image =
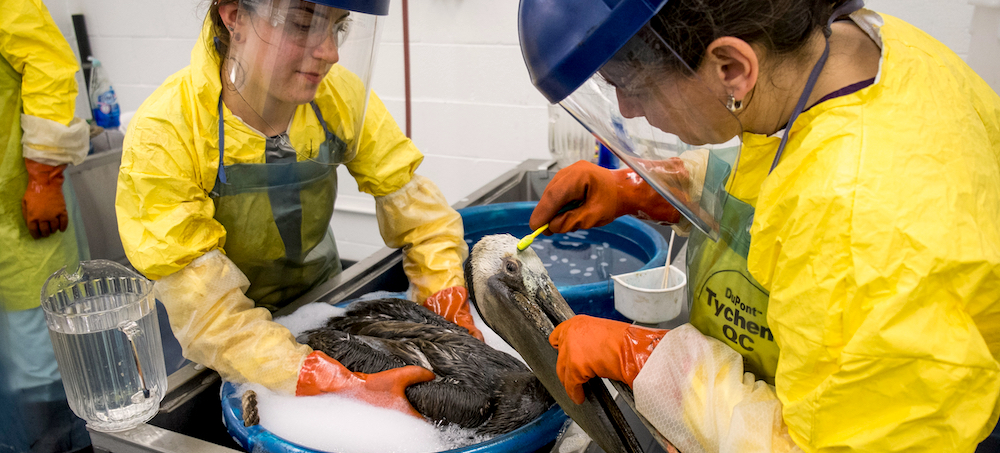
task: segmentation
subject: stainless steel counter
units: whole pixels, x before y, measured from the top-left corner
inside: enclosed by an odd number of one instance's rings
[[[199,365],[190,363],[168,377],[168,390],[157,415],[149,422],[135,429],[118,433],[90,432],[96,452],[229,452],[242,451],[229,437],[221,421],[220,387],[221,380],[218,374]],[[377,290],[402,291],[407,290],[408,282],[402,269],[402,254],[398,249],[382,248],[370,256],[349,267],[343,272],[277,312],[275,316],[287,315],[306,304],[318,301],[334,303],[355,298]],[[456,209],[494,203],[538,200],[544,188],[554,173],[548,170],[551,163],[543,160],[528,160],[495,179],[453,205]],[[675,251],[681,248],[675,243]]]

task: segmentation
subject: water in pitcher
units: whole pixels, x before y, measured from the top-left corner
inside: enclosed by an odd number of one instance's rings
[[[50,333],[62,375],[70,407],[93,428],[103,431],[114,431],[128,429],[153,417],[166,389],[165,373],[155,309],[131,312],[141,316],[120,316],[95,318],[87,313],[102,312],[103,307],[141,306],[144,301],[135,302],[141,296],[137,294],[106,294],[78,300],[71,309],[78,312],[77,316],[67,313],[68,318],[76,318],[72,329],[50,324]]]

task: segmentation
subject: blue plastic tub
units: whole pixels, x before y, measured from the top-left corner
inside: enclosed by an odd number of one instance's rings
[[[577,250],[565,250],[576,248],[586,249],[588,245],[606,245],[619,260],[625,259],[624,265],[613,269],[613,274],[627,273],[662,266],[666,261],[668,245],[660,233],[644,222],[631,217],[621,217],[605,226],[575,233],[546,236],[538,236],[532,246],[564,248],[550,255],[557,258],[559,253],[564,253],[580,255]],[[471,246],[487,235],[507,233],[519,238],[532,232],[528,224],[531,213],[538,202],[514,202],[471,207],[459,210],[464,222],[466,242]],[[576,313],[631,322],[614,309],[613,284],[608,274],[596,281],[592,278],[582,278],[584,271],[574,275],[558,274],[550,268],[550,275],[562,296]],[[563,261],[545,256],[548,249],[536,250],[543,262]],[[574,277],[582,277],[579,282]]]
[[[488,441],[458,449],[448,450],[443,453],[527,453],[534,452],[555,440],[568,417],[557,404],[532,422],[513,431],[493,438]],[[264,451],[275,453],[324,453],[317,450],[310,449],[296,444],[277,436],[260,426],[243,427],[241,397],[232,383],[224,382],[221,389],[221,398],[223,421],[230,436],[248,452]],[[381,297],[395,297],[406,298],[404,293],[384,294]],[[335,306],[345,307],[358,299],[340,302]]]

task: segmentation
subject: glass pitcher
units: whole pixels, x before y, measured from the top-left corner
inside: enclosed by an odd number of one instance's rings
[[[76,270],[63,268],[49,277],[42,289],[41,301],[70,408],[94,430],[109,432],[129,429],[149,420],[156,414],[167,387],[162,348],[151,282],[120,264],[105,260],[82,261]]]

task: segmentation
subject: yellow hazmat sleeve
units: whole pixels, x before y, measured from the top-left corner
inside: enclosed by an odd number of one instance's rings
[[[0,53],[22,76],[23,114],[57,122],[68,127],[74,117],[75,103],[78,90],[74,74],[80,69],[69,45],[40,0],[5,0],[0,17]]]
[[[376,198],[377,218],[383,239],[389,247],[404,248],[404,270],[410,281],[410,298],[420,304],[429,296],[442,289],[465,285],[462,265],[468,254],[468,247],[464,239],[464,230],[460,215],[450,207],[438,188],[430,180],[415,174],[410,182],[392,194]]]
[[[217,249],[191,262],[183,269],[157,281],[154,286],[157,298],[163,303],[170,315],[170,324],[186,358],[214,369],[227,381],[239,383],[253,382],[279,392],[294,394],[301,365],[312,349],[296,342],[288,329],[273,321],[267,309],[260,307],[254,309],[254,302],[244,295],[250,283],[237,266]]]
[[[395,192],[408,183],[417,168],[423,160],[423,156],[413,143],[402,132],[376,94],[372,92],[370,97],[361,132],[360,141],[356,157],[345,165],[356,180],[359,190],[377,197],[385,196]]]
[[[226,234],[224,227],[214,218],[215,206],[206,190],[198,183],[203,177],[214,179],[194,157],[192,131],[177,128],[163,119],[171,116],[158,114],[157,109],[169,108],[174,101],[166,99],[143,106],[130,124],[125,140],[117,187],[116,212],[120,235],[125,252],[132,265],[150,279],[156,280],[178,271],[196,258],[223,246]],[[152,113],[144,114],[144,109],[151,109]]]

